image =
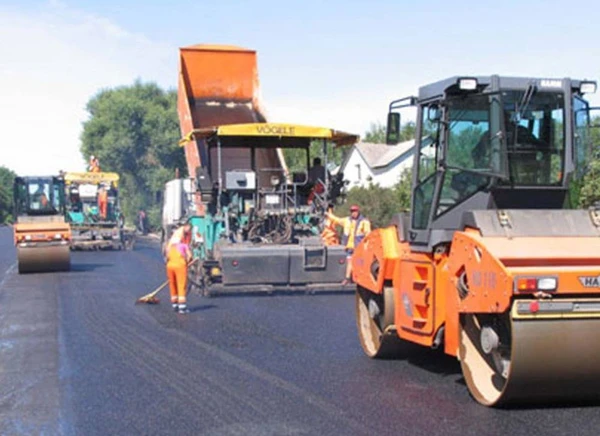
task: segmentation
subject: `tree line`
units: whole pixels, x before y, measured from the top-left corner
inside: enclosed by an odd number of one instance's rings
[[[175,177],[176,168],[182,177],[187,176],[187,168],[183,149],[178,146],[180,131],[176,106],[177,94],[175,90],[163,90],[155,84],[136,81],[133,85],[101,90],[89,100],[86,106],[89,117],[83,124],[80,149],[83,157],[87,162],[92,154],[99,159],[102,171],[116,172],[121,176],[120,189],[121,205],[128,223],[135,222],[139,210],[145,210],[149,219],[150,228],[160,228],[162,196],[165,182]],[[384,226],[388,224],[393,214],[410,208],[411,188],[411,175],[409,170],[399,175],[397,184],[391,188],[384,188],[374,184],[364,187],[354,187],[349,191],[346,203],[335,208],[338,215],[346,215],[350,204],[360,204],[365,215],[369,217],[375,226]],[[587,207],[600,200],[600,159],[598,156],[589,162],[582,182],[573,185],[572,194],[576,207]],[[8,168],[0,167],[0,224],[12,221],[12,184],[15,174]],[[302,150],[284,150],[286,161],[291,170],[305,169],[306,155]],[[373,122],[363,137],[363,142],[385,143],[385,125]],[[329,161],[334,165],[340,165],[350,148],[329,150]],[[402,125],[400,141],[412,139],[415,135],[415,122],[408,122]],[[322,143],[316,142],[310,148],[310,156],[320,156]],[[600,144],[600,128],[592,130],[593,144]],[[594,123],[600,125],[600,116]]]
[[[4,166],[0,166],[0,224],[7,224],[13,222],[13,182],[16,175],[12,170]]]
[[[182,177],[185,173],[186,167],[184,152],[178,145],[180,137],[179,124],[176,107],[177,93],[173,90],[163,90],[155,84],[136,81],[133,85],[102,90],[90,99],[86,107],[89,118],[83,125],[83,131],[81,137],[81,152],[87,162],[92,155],[99,159],[102,171],[117,172],[120,176],[120,190],[121,205],[124,215],[129,223],[136,222],[137,212],[143,209],[146,213],[151,227],[160,227],[161,217],[161,196],[166,182],[175,177],[175,170],[180,169]]]

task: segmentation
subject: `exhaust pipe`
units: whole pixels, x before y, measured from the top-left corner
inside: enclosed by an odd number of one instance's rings
[[[437,332],[431,347],[433,349],[438,349],[441,344],[443,343],[444,339],[444,334],[445,326],[441,326],[439,330]]]

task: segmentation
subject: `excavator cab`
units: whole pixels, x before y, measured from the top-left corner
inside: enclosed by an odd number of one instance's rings
[[[368,356],[376,358],[397,354],[405,341],[440,349],[459,359],[465,381],[473,398],[485,406],[537,402],[600,399],[600,213],[595,209],[575,210],[569,189],[573,181],[582,176],[591,157],[589,104],[583,96],[596,90],[595,81],[493,76],[481,77],[454,77],[421,87],[418,96],[392,101],[388,117],[387,143],[398,143],[402,110],[415,106],[417,115],[411,212],[396,215],[390,226],[372,231],[354,251],[353,277],[356,284],[356,317],[361,346]]]
[[[70,266],[69,246],[71,238],[70,226],[65,222],[65,194],[64,181],[61,177],[49,176],[37,176],[33,177],[16,177],[13,186],[14,203],[16,222],[14,226],[14,238],[17,249],[19,272],[33,272],[69,270]]]

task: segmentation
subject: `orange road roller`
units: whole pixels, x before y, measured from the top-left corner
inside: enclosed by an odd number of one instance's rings
[[[473,399],[486,406],[592,400],[600,400],[600,209],[576,209],[574,182],[582,178],[592,151],[589,132],[593,118],[584,94],[596,92],[596,82],[584,80],[493,76],[453,77],[421,87],[418,95],[393,101],[389,108],[386,137],[391,147],[400,141],[401,113],[411,107],[416,108],[416,123],[411,210],[395,215],[390,226],[372,231],[356,249],[352,262],[356,293],[356,318],[360,342],[365,353],[372,358],[398,355],[405,341],[440,349],[459,359],[464,379]]]
[[[71,231],[69,224],[65,222],[65,194],[64,181],[61,177],[47,176],[35,176],[33,177],[16,177],[13,186],[15,215],[14,234],[14,242],[17,250],[18,268],[19,273],[62,271],[70,271],[70,253]]]

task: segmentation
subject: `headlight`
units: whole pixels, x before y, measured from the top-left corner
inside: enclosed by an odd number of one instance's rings
[[[539,279],[538,280],[537,287],[539,290],[546,291],[555,291],[557,288],[557,279],[555,278],[541,278]]]
[[[581,82],[580,87],[580,91],[582,94],[595,93],[596,91],[597,86],[596,82]]]
[[[459,89],[464,90],[476,90],[477,86],[477,79],[473,78],[461,78],[459,79],[458,80],[458,85]]]

